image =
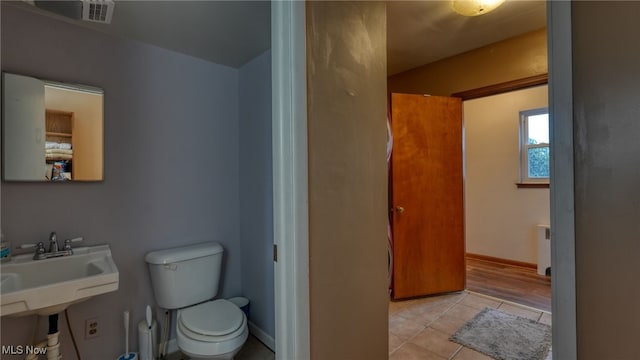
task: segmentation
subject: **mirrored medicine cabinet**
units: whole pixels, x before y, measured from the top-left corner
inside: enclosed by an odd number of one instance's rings
[[[82,85],[66,84],[3,72],[2,82],[3,107],[2,118],[2,146],[2,173],[4,181],[53,182],[86,181],[103,181],[103,142],[103,106],[104,94],[102,89]]]

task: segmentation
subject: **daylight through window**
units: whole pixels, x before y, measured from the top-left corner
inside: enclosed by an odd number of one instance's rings
[[[522,111],[520,113],[520,152],[521,156],[520,171],[520,181],[523,183],[549,183],[549,160],[550,156],[549,145],[549,123],[548,108],[537,109]]]

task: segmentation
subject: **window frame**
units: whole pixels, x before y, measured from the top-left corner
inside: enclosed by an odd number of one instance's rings
[[[550,181],[550,177],[529,177],[529,161],[528,150],[534,148],[550,148],[550,140],[548,143],[534,144],[528,144],[528,121],[529,117],[538,115],[549,114],[548,106],[540,108],[525,110],[519,112],[519,143],[520,159],[519,180],[518,184],[533,184],[537,185],[544,184],[548,185]]]

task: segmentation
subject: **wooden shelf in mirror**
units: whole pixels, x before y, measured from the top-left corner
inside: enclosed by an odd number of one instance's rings
[[[70,149],[61,149],[57,152],[56,149],[47,149],[45,156],[46,162],[49,164],[53,164],[58,162],[62,162],[70,164],[73,159],[72,150],[74,147],[73,139],[74,119],[74,114],[73,112],[50,109],[45,109],[45,136],[47,142],[54,142],[64,144],[71,144]],[[73,174],[71,170],[69,177],[73,180]],[[58,154],[58,152],[63,152],[63,154]],[[49,152],[54,152],[53,154]]]
[[[46,141],[65,143],[71,144],[73,149],[73,139],[74,113],[72,112],[50,109],[46,109],[45,114],[45,129]]]
[[[60,83],[27,76],[2,72],[2,97],[3,105],[2,158],[2,180],[22,182],[51,181],[53,171],[49,172],[58,163],[64,163],[63,175],[75,181],[102,181],[104,177],[104,94],[102,89],[90,86]]]
[[[64,137],[72,137],[72,133],[67,133],[51,132],[47,131],[46,134],[46,136]]]

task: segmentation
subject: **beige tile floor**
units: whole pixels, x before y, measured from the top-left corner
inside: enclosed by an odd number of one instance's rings
[[[250,335],[240,352],[235,356],[234,360],[275,360],[275,354],[266,346],[252,335]],[[174,353],[170,354],[166,357],[166,360],[188,360],[188,357],[179,352]]]
[[[473,350],[460,345],[449,340],[450,336],[485,307],[492,307],[508,313],[528,318],[551,325],[551,314],[543,311],[475,293],[465,291],[457,293],[404,301],[391,301],[389,305],[389,360],[491,360],[491,358]],[[546,360],[552,360],[551,351]]]

